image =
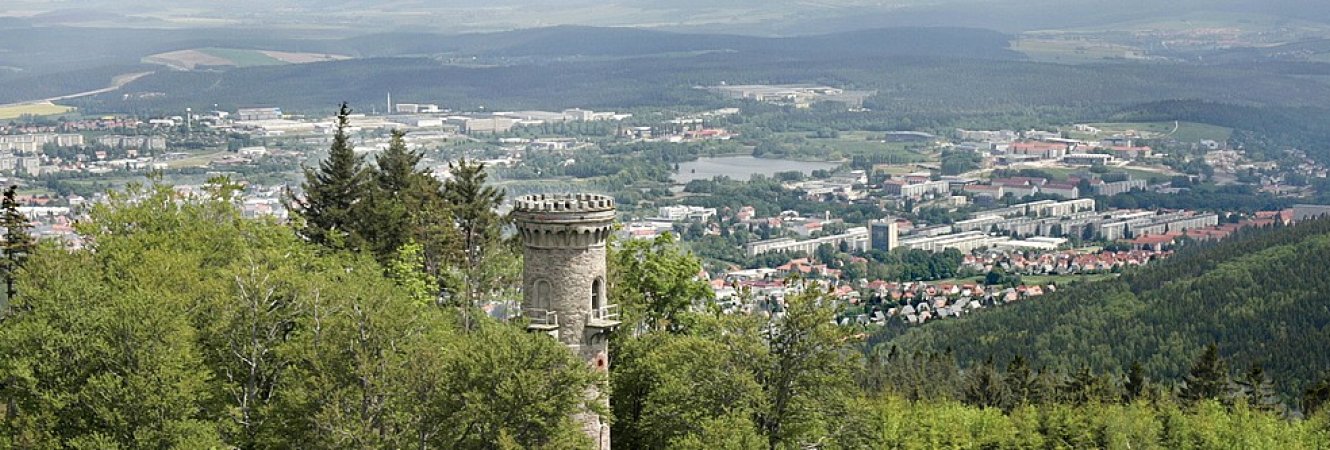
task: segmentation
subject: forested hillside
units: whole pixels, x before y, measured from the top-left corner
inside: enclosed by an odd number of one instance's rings
[[[463,109],[484,107],[506,109],[584,107],[615,108],[650,106],[712,106],[720,99],[694,89],[698,85],[760,83],[821,83],[849,89],[876,89],[879,95],[869,102],[872,109],[924,121],[931,117],[1056,112],[1062,120],[1079,119],[1076,115],[1099,117],[1133,104],[1179,98],[1268,105],[1315,106],[1314,99],[1330,98],[1330,86],[1311,80],[1253,70],[1204,68],[1186,65],[1122,64],[1068,66],[1018,61],[962,59],[947,56],[887,55],[845,57],[726,52],[686,56],[655,56],[622,61],[584,61],[490,67],[461,67],[426,58],[383,58],[283,66],[245,68],[221,72],[160,73],[134,82],[115,95],[105,95],[81,104],[94,110],[170,110],[188,105],[221,103],[223,107],[273,103],[289,110],[310,110],[343,99],[362,104],[376,104],[390,90],[396,98],[424,99]],[[154,92],[166,94],[141,101],[132,94]]]
[[[1237,372],[1258,364],[1271,375],[1280,391],[1294,397],[1330,367],[1330,353],[1324,350],[1330,339],[1330,266],[1325,265],[1330,251],[1330,220],[1319,220],[1288,227],[1253,231],[1219,244],[1190,246],[1164,262],[1133,270],[1116,279],[1072,286],[1036,302],[1028,302],[980,315],[913,328],[897,336],[878,336],[875,344],[912,351],[941,352],[950,349],[963,366],[972,366],[988,359],[1002,364],[1020,355],[1036,367],[1044,366],[1072,370],[1084,367],[1097,372],[1115,372],[1138,361],[1152,377],[1178,380],[1204,346],[1215,343]]]
[[[515,243],[498,233],[506,219],[494,211],[505,193],[485,185],[485,168],[463,161],[450,167],[456,177],[441,183],[415,167],[422,154],[408,150],[400,132],[369,167],[348,143],[349,110],[343,107],[329,158],[305,172],[304,196],[289,199],[298,217],[291,225],[243,218],[233,183],[214,178],[200,195],[183,195],[167,186],[134,187],[94,206],[78,227],[85,248],[37,247],[6,235],[0,274],[16,284],[8,306],[0,314],[0,448],[331,448],[582,449],[590,444],[572,415],[590,409],[611,419],[615,446],[646,449],[1081,448],[1324,448],[1330,444],[1330,378],[1321,379],[1296,401],[1275,399],[1266,374],[1254,369],[1228,383],[1224,357],[1198,347],[1211,337],[1229,348],[1259,347],[1275,375],[1302,374],[1324,366],[1323,336],[1310,331],[1325,324],[1325,307],[1309,308],[1327,287],[1322,257],[1330,248],[1330,221],[1261,232],[1208,248],[1188,251],[1164,264],[1043,300],[906,335],[889,351],[860,352],[862,333],[833,323],[838,307],[821,285],[792,282],[777,314],[723,314],[708,305],[712,287],[696,276],[702,265],[671,237],[611,243],[607,260],[610,303],[621,305],[623,325],[610,336],[610,373],[595,370],[554,339],[523,330],[524,319],[489,319],[478,300],[515,299]],[[925,353],[951,340],[964,358],[1007,344],[1038,359],[1035,366],[1013,357],[1001,374],[990,360],[963,370],[946,353]],[[1113,362],[1118,348],[1156,354],[1151,365],[1190,367],[1185,378],[1148,378],[1139,367],[1120,377]],[[1039,368],[1053,358],[1081,353],[1103,370]],[[1156,352],[1142,336],[1171,331],[1179,342]],[[1058,322],[1090,325],[1056,330],[1055,338],[1024,342]],[[607,411],[586,395],[593,383],[611,402]],[[10,190],[3,215],[21,230]],[[1241,305],[1225,299],[1254,297]]]

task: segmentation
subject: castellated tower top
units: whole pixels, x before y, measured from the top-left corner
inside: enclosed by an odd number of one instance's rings
[[[546,194],[530,195],[518,198],[514,201],[515,210],[520,212],[535,213],[567,213],[613,211],[615,207],[614,198],[609,196],[596,194],[577,193],[579,194]]]
[[[571,249],[603,246],[611,231],[615,215],[615,203],[612,197],[603,194],[541,194],[524,196],[515,200],[513,215],[519,232],[527,248],[564,248]]]

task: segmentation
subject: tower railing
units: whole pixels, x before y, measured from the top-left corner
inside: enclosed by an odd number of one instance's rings
[[[541,327],[550,327],[557,328],[559,325],[557,312],[548,309],[528,308],[523,308],[523,316],[530,320],[529,325]]]
[[[620,309],[618,304],[611,304],[592,310],[593,318],[601,320],[614,321],[619,320],[620,314]]]

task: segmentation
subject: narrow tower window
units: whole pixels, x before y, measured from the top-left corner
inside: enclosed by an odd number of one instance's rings
[[[602,309],[604,305],[604,297],[603,278],[597,277],[593,282],[591,296],[591,307],[597,317],[603,314]]]

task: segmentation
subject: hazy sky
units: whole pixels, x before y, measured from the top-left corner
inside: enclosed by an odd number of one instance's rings
[[[1218,21],[1239,23],[1247,15],[1272,24],[1284,19],[1295,25],[1304,22],[1330,22],[1330,0],[822,0],[815,2],[794,0],[360,0],[4,0],[0,15],[29,16],[40,24],[77,24],[88,26],[184,27],[197,26],[271,26],[321,28],[376,28],[391,27],[419,31],[478,31],[568,24],[682,28],[775,34],[834,30],[841,26],[856,28],[907,25],[962,25],[1014,31],[1160,20]]]

